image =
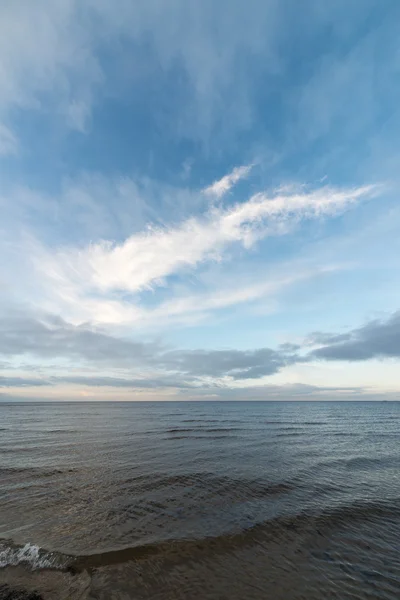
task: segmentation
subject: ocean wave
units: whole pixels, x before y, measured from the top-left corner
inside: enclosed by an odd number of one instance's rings
[[[68,562],[65,556],[58,553],[46,551],[35,544],[27,543],[25,545],[19,546],[8,540],[3,540],[0,544],[0,568],[22,565],[32,570],[43,569],[55,569],[59,570],[65,568]]]
[[[366,469],[379,468],[381,469],[390,466],[398,467],[398,456],[387,455],[376,457],[362,455],[358,456],[339,458],[322,462],[318,465],[321,467],[329,467],[353,470],[362,470]]]
[[[33,432],[41,434],[65,434],[67,435],[79,433],[79,429],[63,428],[54,428],[52,429],[42,429],[32,430],[29,432]]]
[[[241,431],[243,430],[243,428],[233,427],[211,427],[203,425],[200,425],[196,427],[179,427],[167,429],[164,431],[167,433],[187,433],[191,432],[202,433],[227,433]]]
[[[183,557],[199,558],[205,554],[209,557],[213,552],[229,552],[255,544],[285,544],[291,539],[298,537],[304,541],[309,540],[309,536],[329,537],[332,530],[343,527],[347,530],[352,523],[369,522],[376,523],[379,519],[392,520],[396,519],[397,524],[400,517],[400,502],[398,498],[390,502],[380,503],[356,503],[345,505],[334,510],[314,514],[308,513],[300,513],[296,515],[281,516],[249,526],[233,532],[220,535],[193,539],[186,538],[165,540],[153,543],[139,545],[77,557],[70,565],[69,570],[76,573],[101,567],[148,559],[157,556],[179,560]]]
[[[209,472],[192,472],[172,475],[154,474],[150,477],[142,476],[133,477],[126,481],[127,484],[134,484],[136,488],[142,492],[152,492],[163,489],[185,489],[190,488],[201,491],[203,493],[213,494],[220,497],[227,497],[231,498],[239,497],[245,500],[252,499],[261,498],[291,491],[295,488],[292,483],[288,481],[284,482],[267,482],[257,479],[246,479],[232,478],[228,476],[218,476]]]
[[[0,477],[13,476],[19,476],[39,478],[46,477],[51,477],[64,474],[70,474],[77,471],[75,468],[59,469],[44,468],[38,467],[0,467]]]
[[[56,552],[51,552],[30,543],[18,546],[7,540],[0,541],[0,567],[23,565],[32,570],[41,569],[61,570],[74,574],[133,561],[142,561],[156,556],[179,560],[183,557],[199,558],[205,554],[209,556],[214,552],[220,553],[227,552],[256,544],[285,544],[297,537],[308,544],[314,536],[330,539],[332,531],[343,528],[347,531],[354,526],[358,527],[361,522],[374,524],[383,519],[386,523],[391,522],[399,527],[400,511],[400,498],[395,498],[385,502],[357,502],[316,513],[304,512],[292,515],[280,516],[219,535],[191,538],[173,538],[111,550],[96,552],[83,555],[69,555]]]
[[[211,423],[221,423],[221,420],[213,419],[185,419],[180,422],[185,423],[198,423],[202,424]]]
[[[229,438],[234,438],[238,437],[233,433],[219,434],[214,434],[210,436],[205,434],[205,431],[202,435],[198,434],[192,435],[174,435],[173,437],[167,438],[169,441],[184,440],[182,439],[189,440],[217,440]]]
[[[293,426],[297,427],[306,426],[325,426],[329,424],[327,421],[304,421],[282,420],[264,420],[263,422],[264,424],[273,425],[287,425],[291,427]]]

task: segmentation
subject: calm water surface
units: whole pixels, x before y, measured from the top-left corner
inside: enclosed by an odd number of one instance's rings
[[[26,590],[20,598],[69,599],[272,599],[400,599],[400,403],[154,403],[84,403],[0,404],[0,598],[16,598],[16,590]]]

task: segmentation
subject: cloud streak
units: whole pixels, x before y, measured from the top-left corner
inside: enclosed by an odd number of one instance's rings
[[[233,188],[240,180],[247,178],[251,171],[253,165],[249,165],[247,166],[242,166],[234,168],[232,172],[226,175],[221,179],[216,181],[211,185],[205,188],[203,192],[207,195],[214,196],[217,198],[220,198]]]
[[[274,27],[278,13],[275,0],[252,1],[252,7],[240,2],[234,6],[225,0],[218,4],[207,2],[198,6],[183,0],[178,0],[167,7],[161,0],[138,0],[134,5],[124,0],[88,0],[83,3],[76,0],[38,0],[33,4],[28,0],[21,0],[2,5],[2,18],[0,22],[0,51],[2,59],[2,68],[0,72],[0,116],[6,115],[16,108],[35,110],[46,104],[46,108],[67,116],[67,123],[82,132],[98,92],[104,83],[121,85],[119,71],[120,63],[129,60],[134,66],[139,53],[143,70],[154,70],[153,60],[166,77],[177,64],[192,98],[189,106],[182,107],[180,119],[185,121],[185,134],[209,139],[212,128],[216,126],[219,111],[224,110],[238,129],[245,127],[251,119],[250,100],[247,88],[250,80],[246,67],[238,55],[258,55],[265,51],[268,57],[266,71],[275,69],[272,53],[273,42],[282,28]],[[100,57],[104,49],[112,65],[110,74],[102,63]],[[151,51],[145,52],[143,39],[148,41]],[[209,27],[210,22],[217,23],[217,27]],[[230,18],[226,18],[228,9]]]
[[[50,251],[43,246],[37,245],[33,252],[34,268],[54,297],[59,296],[63,303],[73,308],[86,306],[99,322],[111,323],[132,322],[143,317],[143,311],[132,301],[128,303],[123,300],[125,294],[135,295],[165,285],[170,276],[193,270],[208,262],[224,260],[228,249],[238,247],[249,249],[258,241],[267,237],[286,234],[302,221],[334,216],[342,213],[362,200],[377,193],[377,186],[363,186],[349,189],[339,189],[327,187],[303,193],[279,191],[275,194],[257,193],[245,202],[235,204],[227,208],[212,208],[205,214],[187,219],[179,224],[161,228],[154,226],[131,236],[121,243],[106,241],[91,244],[80,249],[66,247]]]
[[[7,127],[4,124],[0,123],[0,156],[13,155],[18,154],[19,146],[18,140],[13,132]]]
[[[13,376],[0,376],[0,388],[11,388],[15,387],[19,388],[28,387],[40,387],[50,385],[50,382],[46,380],[37,378],[11,377]]]

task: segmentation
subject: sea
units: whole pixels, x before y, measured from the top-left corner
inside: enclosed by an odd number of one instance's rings
[[[170,600],[347,600],[400,600],[400,402],[237,402],[150,402],[0,403],[0,599],[5,600]]]

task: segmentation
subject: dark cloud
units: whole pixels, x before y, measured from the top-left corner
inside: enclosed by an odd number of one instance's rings
[[[0,376],[0,388],[19,387],[37,387],[50,385],[50,381],[46,380],[32,378],[16,377]]]
[[[83,385],[95,387],[107,387],[139,389],[149,389],[170,387],[177,388],[190,388],[194,386],[193,382],[187,381],[178,376],[165,377],[139,378],[127,378],[108,376],[59,376],[50,378],[53,384],[61,383]]]
[[[298,358],[294,354],[281,351],[277,351],[267,348],[253,350],[208,350],[178,351],[167,353],[160,357],[160,362],[165,368],[175,370],[192,376],[205,377],[216,377],[229,376],[235,379],[243,379],[258,378],[276,373],[283,367],[294,363]]]
[[[339,343],[348,341],[351,337],[351,333],[334,334],[330,333],[320,332],[314,332],[307,336],[304,344],[306,347],[310,346],[332,344]]]
[[[279,349],[284,352],[291,353],[297,352],[297,351],[301,349],[301,347],[299,344],[289,343],[279,344]]]
[[[158,344],[139,342],[115,337],[88,325],[74,326],[57,317],[46,315],[25,315],[21,313],[14,313],[0,320],[0,353],[8,357],[20,356],[57,359],[62,358],[78,363],[86,362],[90,367],[90,371],[99,370],[100,374],[53,376],[38,378],[4,376],[0,378],[0,387],[21,387],[65,384],[138,389],[174,388],[184,390],[198,390],[200,386],[206,391],[224,389],[224,385],[219,386],[212,382],[226,376],[236,380],[254,380],[275,374],[285,367],[298,363],[316,360],[336,360],[357,361],[375,358],[400,358],[400,310],[384,321],[375,320],[359,328],[340,334],[313,333],[304,344],[304,350],[316,345],[320,346],[305,354],[297,344],[283,344],[276,349],[264,348],[252,350],[167,350]],[[112,370],[118,366],[118,376],[112,376]],[[111,369],[110,377],[104,369]]]
[[[323,344],[323,346],[311,352],[309,357],[327,360],[362,361],[377,358],[400,358],[400,311],[396,311],[391,317],[384,321],[380,320],[371,321],[364,326],[353,330],[347,333],[339,335],[333,335],[318,333],[313,335],[314,343]]]
[[[112,365],[131,364],[151,359],[158,350],[155,344],[135,342],[114,337],[88,325],[76,326],[68,323],[59,317],[51,315],[25,315],[19,312],[13,312],[0,319],[0,353],[7,356],[32,355],[43,358],[49,358],[64,357],[72,359],[83,359],[100,364],[104,363]]]
[[[116,366],[126,368],[145,366],[167,372],[167,377],[154,377],[154,382],[164,386],[187,387],[194,384],[198,378],[207,377],[216,378],[227,376],[237,379],[247,379],[258,378],[276,373],[282,368],[299,360],[292,347],[276,350],[265,348],[253,350],[214,350],[164,351],[161,346],[150,343],[142,343],[115,337],[89,326],[74,326],[57,317],[50,315],[25,315],[21,313],[14,313],[0,320],[0,353],[8,356],[33,355],[42,358],[64,358],[89,362],[100,368]],[[115,386],[129,386],[124,379],[115,378]],[[96,378],[104,382],[98,385],[107,385],[104,378]],[[138,380],[138,385],[144,385],[143,380]],[[172,372],[173,378],[168,377]]]

